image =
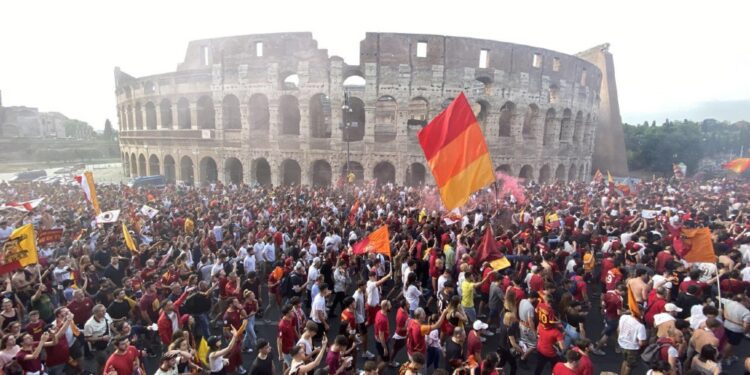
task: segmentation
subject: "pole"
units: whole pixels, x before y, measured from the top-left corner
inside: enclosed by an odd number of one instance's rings
[[[718,305],[719,315],[723,317],[723,304],[721,298],[720,275],[718,269],[717,270],[717,277],[716,277],[718,296]]]

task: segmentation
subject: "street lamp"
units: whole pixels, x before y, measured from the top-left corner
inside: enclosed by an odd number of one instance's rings
[[[345,91],[344,96],[344,103],[342,106],[342,123],[341,128],[343,131],[345,136],[347,147],[347,155],[345,168],[343,173],[347,183],[349,178],[350,158],[350,139],[351,137],[350,130],[353,126],[349,120],[349,114],[353,112],[349,102],[349,93]]]

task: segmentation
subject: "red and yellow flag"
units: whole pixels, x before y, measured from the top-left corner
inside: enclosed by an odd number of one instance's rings
[[[593,180],[598,183],[601,183],[603,180],[603,176],[600,170],[598,169],[597,169],[593,177]]]
[[[417,134],[419,141],[440,192],[443,204],[448,211],[461,206],[467,201],[471,194],[495,181],[495,176],[490,155],[480,126],[464,94],[460,93],[456,99]]]
[[[640,308],[630,287],[628,285],[627,290],[627,301],[629,310],[634,317],[636,317],[640,318],[641,316]]]
[[[386,256],[391,257],[389,234],[388,227],[385,224],[370,234],[363,240],[353,245],[352,250],[354,254],[360,255],[368,252],[372,252],[384,254]]]
[[[38,254],[36,244],[35,232],[32,224],[27,224],[12,231],[6,242],[2,244],[2,259],[0,259],[0,274],[5,274],[26,266],[38,263]]]
[[[705,227],[699,228],[682,228],[680,232],[683,247],[681,255],[684,260],[691,263],[697,262],[716,263],[716,256],[711,236],[711,232],[709,228]]]
[[[742,173],[750,167],[750,158],[737,158],[723,165],[723,168],[731,170],[738,174]]]

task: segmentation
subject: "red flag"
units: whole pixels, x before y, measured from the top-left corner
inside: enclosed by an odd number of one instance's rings
[[[738,174],[742,173],[750,167],[750,158],[738,158],[733,160],[722,165],[723,168],[731,170]]]
[[[370,234],[363,240],[353,245],[352,250],[354,254],[360,255],[369,252],[381,253],[391,258],[389,234],[387,225],[384,225],[379,228]]]
[[[478,248],[477,255],[477,259],[480,264],[486,261],[490,261],[501,258],[504,258],[504,254],[497,248],[497,244],[495,240],[493,231],[491,227],[492,226],[488,226],[484,233],[482,241]]]

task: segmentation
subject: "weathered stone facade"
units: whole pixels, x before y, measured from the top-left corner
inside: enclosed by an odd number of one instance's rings
[[[123,166],[126,176],[162,174],[173,180],[202,182],[215,180],[269,184],[331,184],[346,171],[347,147],[350,152],[349,169],[360,179],[412,184],[432,181],[416,137],[417,131],[462,90],[474,104],[497,170],[541,181],[587,179],[590,174],[599,109],[602,74],[597,66],[580,58],[541,48],[479,39],[413,34],[368,33],[360,45],[360,65],[351,65],[319,48],[310,33],[280,33],[190,41],[185,58],[174,73],[135,78],[115,68],[116,90]]]

